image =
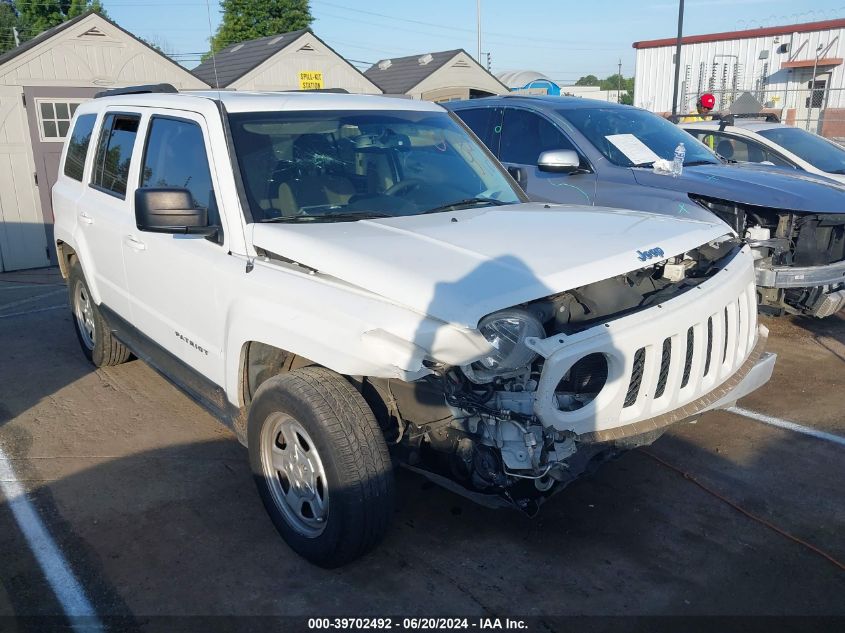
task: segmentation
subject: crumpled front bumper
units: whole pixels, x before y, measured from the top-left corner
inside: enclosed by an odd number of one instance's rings
[[[693,289],[660,304],[571,335],[556,335],[543,339],[527,338],[525,344],[546,359],[534,397],[534,412],[544,425],[575,433],[582,441],[607,441],[697,415],[715,406],[724,398],[733,401],[764,383],[770,375],[774,356],[763,357],[767,330],[758,327],[753,262],[750,250],[746,245],[725,268]],[[575,410],[561,409],[556,396],[558,385],[577,361],[591,354],[601,354],[607,362],[607,380],[594,399]]]
[[[740,399],[766,384],[771,378],[777,357],[775,353],[765,351],[768,338],[768,329],[760,324],[757,343],[745,362],[732,376],[718,387],[700,398],[668,413],[631,424],[600,431],[585,433],[578,436],[581,443],[608,442],[657,431],[677,422],[692,420],[709,411],[731,407]]]

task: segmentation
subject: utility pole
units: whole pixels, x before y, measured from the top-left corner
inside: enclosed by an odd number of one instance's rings
[[[675,67],[673,91],[672,110],[672,116],[677,115],[678,104],[677,103],[679,86],[681,54],[683,26],[684,6],[684,0],[679,0],[678,25],[678,29],[675,58]]]
[[[19,34],[17,29],[15,28],[17,27],[12,27],[12,32],[14,40],[15,45],[17,48],[20,44]]]
[[[620,57],[618,64],[618,80],[617,85],[618,83],[617,94],[617,103],[621,103],[621,91],[622,75],[621,71],[622,63]]]
[[[820,56],[824,47],[824,43],[819,43],[816,50],[815,57],[811,79],[809,97],[806,120],[805,123],[805,129],[809,131],[810,127],[810,121],[816,93],[816,75]]]
[[[482,49],[481,26],[481,0],[477,0],[477,61],[481,64]]]
[[[487,70],[488,72],[492,72],[492,62],[491,55],[490,51],[485,53],[486,57],[486,64]]]

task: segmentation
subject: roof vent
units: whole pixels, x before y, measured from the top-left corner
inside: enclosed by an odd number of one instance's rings
[[[276,44],[284,38],[284,35],[281,35],[274,38],[269,42],[268,41],[268,45],[272,45]]]
[[[462,59],[457,61],[452,65],[452,67],[459,68],[466,68],[470,67],[470,65],[466,60]]]
[[[429,63],[433,60],[433,56],[429,53],[418,58],[418,61],[419,65],[425,65]]]
[[[297,52],[314,52],[314,48],[309,44],[306,44],[299,48]]]
[[[231,53],[233,53],[243,48],[244,44],[242,43],[240,44],[238,44],[229,51]]]
[[[107,35],[95,26],[82,33],[79,37],[103,37]]]
[[[378,63],[378,68],[381,70],[386,70],[391,67],[392,63],[393,62],[389,59],[385,59],[387,60],[383,60]]]

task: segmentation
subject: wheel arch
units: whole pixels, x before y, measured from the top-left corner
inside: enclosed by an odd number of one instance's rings
[[[301,368],[314,366],[332,370],[306,357],[258,340],[251,340],[243,343],[240,356],[239,386],[240,398],[244,410],[248,410],[254,396],[259,387],[270,378]],[[338,373],[359,391],[375,416],[386,438],[396,437],[404,424],[400,406],[404,409],[414,409],[409,405],[410,383],[396,379],[387,379]]]
[[[239,379],[240,399],[244,406],[248,407],[252,400],[257,389],[268,379],[301,367],[314,366],[319,364],[307,358],[276,346],[256,340],[248,340],[241,345]]]

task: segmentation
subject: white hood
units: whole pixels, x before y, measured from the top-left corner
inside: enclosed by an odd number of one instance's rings
[[[367,221],[305,224],[253,224],[253,245],[317,270],[443,321],[474,328],[482,317],[494,311],[629,272],[648,264],[640,260],[637,252],[660,247],[667,257],[683,253],[730,232],[726,225],[714,219],[713,223],[641,212],[603,208],[528,203],[515,205]]]

